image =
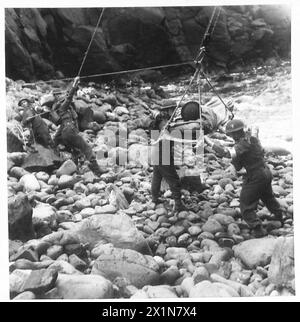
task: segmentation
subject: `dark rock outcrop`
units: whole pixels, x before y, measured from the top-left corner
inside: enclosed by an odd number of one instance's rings
[[[162,7],[106,8],[81,74],[86,75],[179,62],[193,59],[199,49],[200,43],[208,23],[213,7]],[[60,75],[73,76],[77,73],[102,8],[9,8],[5,10],[6,73],[9,78],[26,80],[41,79],[50,79]],[[210,69],[225,70],[244,65],[253,60],[261,62],[270,57],[290,57],[290,14],[285,6],[275,5],[256,6],[223,6],[207,49],[207,64]]]

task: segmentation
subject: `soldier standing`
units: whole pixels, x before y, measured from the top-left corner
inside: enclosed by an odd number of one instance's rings
[[[241,214],[243,218],[252,230],[255,237],[258,238],[265,236],[268,232],[262,227],[262,223],[256,213],[257,206],[260,199],[264,202],[269,211],[274,215],[273,220],[283,221],[282,211],[279,204],[274,195],[272,188],[272,174],[264,159],[264,152],[259,140],[257,137],[250,135],[244,131],[244,124],[241,120],[235,119],[236,120],[229,121],[226,126],[226,134],[233,138],[235,142],[234,148],[225,148],[218,143],[212,143],[209,139],[205,138],[206,141],[219,156],[224,157],[232,158],[232,163],[237,171],[241,170],[244,166],[246,170],[246,176],[244,177],[242,189],[240,195],[240,206]]]
[[[80,150],[84,154],[86,158],[90,163],[89,167],[98,177],[106,171],[101,170],[97,162],[96,157],[91,147],[87,143],[79,134],[78,124],[77,119],[77,114],[72,104],[72,100],[74,95],[77,90],[78,85],[79,81],[79,77],[76,77],[71,88],[66,97],[53,104],[52,111],[52,116],[53,120],[57,122],[60,126],[57,131],[55,135],[54,140],[55,145],[62,143],[66,146],[71,148]]]

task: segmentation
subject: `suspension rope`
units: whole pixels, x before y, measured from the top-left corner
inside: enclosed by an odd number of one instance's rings
[[[219,18],[220,14],[222,10],[222,8],[220,7],[218,7],[218,13],[217,13],[215,21],[212,29],[210,34],[211,36],[214,32],[215,28],[217,24],[217,22]]]
[[[224,106],[227,112],[228,110],[231,114],[233,118],[234,115],[233,112],[230,110],[229,109],[227,105],[223,100],[219,94],[217,92],[214,87],[209,80],[203,71],[201,71],[201,73],[206,80],[210,87],[213,91],[216,96],[217,96]]]
[[[80,76],[81,71],[85,62],[89,51],[94,38],[97,30],[99,26],[101,20],[105,10],[105,8],[103,8],[99,17],[95,28],[93,34],[91,38],[88,46],[82,61],[81,65],[77,74],[77,76]]]
[[[211,27],[211,23],[212,25],[213,20],[216,10],[217,7],[214,7],[213,11],[208,24],[202,39],[200,44],[200,48],[199,51],[203,45],[206,38],[209,34],[209,30]]]
[[[192,61],[184,61],[186,62],[172,64],[156,66],[140,68],[139,69],[135,69],[120,71],[115,72],[103,73],[96,74],[84,76],[80,76],[80,79],[93,78],[98,77],[115,75],[122,74],[137,72],[147,70],[156,69],[160,69],[172,67],[187,65],[189,65],[194,62]],[[44,83],[50,83],[54,81],[69,81],[74,79],[73,77],[71,78],[54,79],[46,81],[41,81]],[[33,82],[31,83],[27,83],[23,84],[23,86],[30,85],[34,85],[40,82]]]

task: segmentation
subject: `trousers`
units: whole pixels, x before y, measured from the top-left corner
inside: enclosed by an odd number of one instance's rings
[[[262,200],[269,211],[273,214],[277,214],[281,213],[280,205],[276,199],[273,192],[272,187],[272,174],[270,169],[266,166],[253,170],[244,177],[242,188],[240,195],[240,206],[241,214],[243,218],[251,229],[261,224],[261,222],[256,213],[257,208],[259,200]]]
[[[53,147],[53,143],[50,135],[48,127],[45,122],[44,122],[40,116],[38,116],[33,120],[32,125],[32,129],[34,138],[37,143],[47,148],[48,147]]]
[[[153,173],[151,189],[153,201],[157,200],[159,196],[161,184],[162,179],[164,178],[168,184],[172,193],[172,196],[175,201],[177,201],[181,200],[181,186],[179,177],[176,171],[176,169],[174,165],[156,165],[154,166],[153,167]]]
[[[63,143],[66,147],[80,150],[81,153],[83,153],[87,160],[90,161],[95,158],[95,156],[90,146],[79,134],[79,132],[76,126],[73,122],[68,122],[66,123],[61,125],[56,134],[55,133],[54,141],[55,145],[60,144],[58,143]]]

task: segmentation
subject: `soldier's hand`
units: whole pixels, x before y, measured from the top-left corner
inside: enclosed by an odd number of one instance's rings
[[[76,87],[78,85],[80,78],[78,75],[77,77],[75,77],[73,85],[73,87]]]

